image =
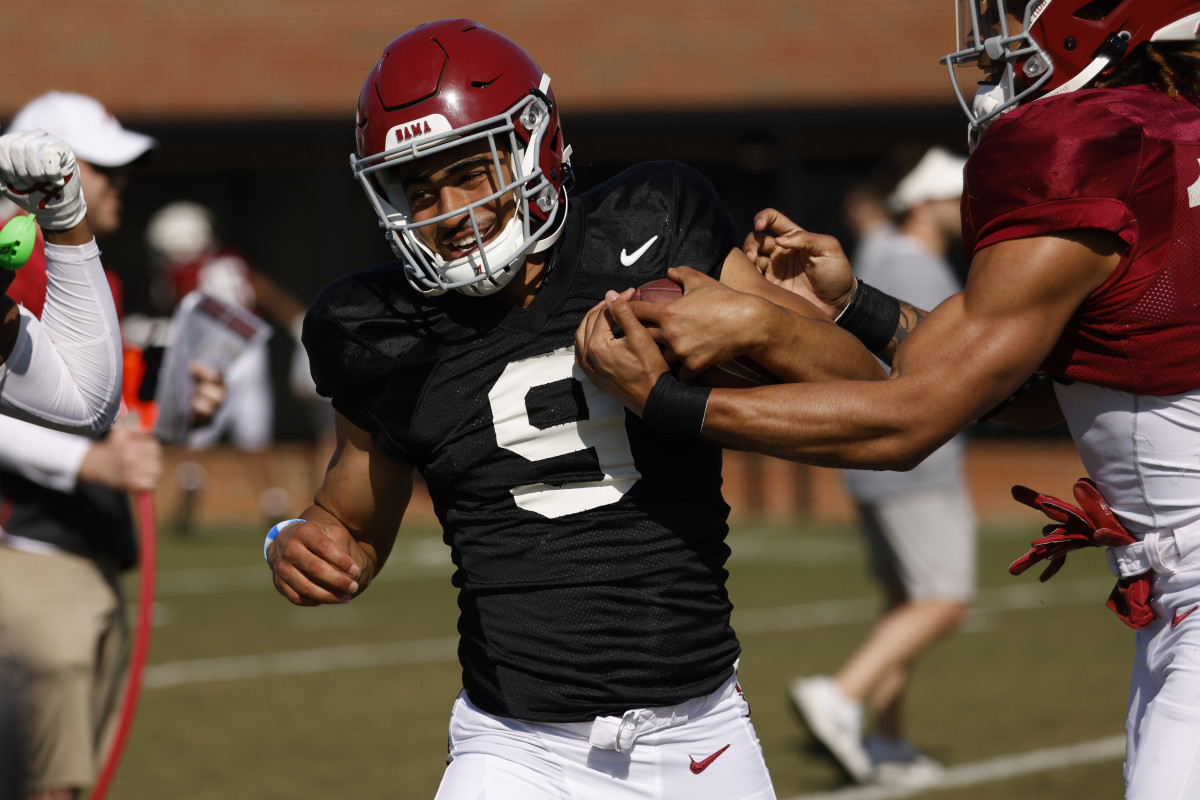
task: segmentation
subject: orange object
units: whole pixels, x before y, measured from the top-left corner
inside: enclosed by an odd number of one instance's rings
[[[123,403],[128,413],[136,414],[143,429],[152,430],[156,421],[158,409],[153,399],[153,392],[146,392],[145,382],[147,371],[147,365],[144,349],[128,344],[123,344],[123,378],[122,395]]]

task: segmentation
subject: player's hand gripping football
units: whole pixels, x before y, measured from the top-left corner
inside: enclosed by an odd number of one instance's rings
[[[683,294],[670,302],[634,302],[631,307],[639,322],[646,327],[680,380],[691,383],[711,367],[733,361],[755,346],[766,346],[769,329],[763,322],[768,301],[756,296],[734,290],[705,274],[689,267],[675,267],[668,271],[669,278],[681,284]]]
[[[575,359],[577,364],[599,388],[616,399],[639,416],[643,413],[646,400],[659,377],[669,370],[669,365],[649,331],[638,320],[629,304],[635,289],[630,288],[620,293],[610,290],[602,301],[586,313],[575,333]]]
[[[36,215],[38,223],[45,231],[64,231],[76,227],[86,216],[86,206],[80,184],[78,164],[73,150],[64,142],[40,130],[11,133],[0,137],[0,193],[21,208]]]
[[[1124,528],[1090,479],[1084,478],[1075,483],[1073,491],[1078,507],[1054,497],[1042,494],[1023,486],[1013,486],[1012,493],[1015,500],[1045,513],[1054,523],[1043,528],[1043,537],[1032,541],[1030,550],[1011,564],[1009,570],[1012,575],[1020,575],[1034,564],[1043,561],[1049,562],[1038,579],[1043,582],[1054,576],[1061,568],[1070,552],[1087,547],[1119,547],[1137,542]],[[1136,629],[1144,628],[1154,620],[1154,613],[1149,604],[1149,573],[1129,578],[1120,578],[1106,604],[1128,625]]]
[[[307,520],[286,526],[271,544],[267,554],[276,590],[293,604],[304,606],[345,603],[352,599],[361,588],[359,579],[368,560],[366,553],[345,527],[333,522]]]
[[[805,298],[834,319],[850,300],[855,284],[849,261],[836,237],[808,232],[776,209],[766,208],[755,215],[753,232],[748,234],[743,245],[744,252],[768,280]]]

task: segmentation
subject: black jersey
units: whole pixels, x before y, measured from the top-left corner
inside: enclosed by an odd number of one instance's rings
[[[669,266],[686,265],[718,277],[724,258],[741,241],[731,217],[704,177],[677,163],[642,164],[571,200],[566,222],[541,289],[526,310],[455,292],[430,298],[413,291],[397,261],[350,275],[326,287],[307,315],[303,336],[318,389],[389,458],[414,465],[424,477],[456,568],[452,583],[459,589],[459,652],[465,688],[473,702],[491,713],[535,721],[580,721],[633,708],[674,704],[715,690],[730,674],[740,646],[729,624],[730,606],[725,587],[727,507],[721,495],[721,451],[694,438],[656,433],[591,383],[574,363],[573,337],[580,320],[611,289],[625,289],[665,275]]]

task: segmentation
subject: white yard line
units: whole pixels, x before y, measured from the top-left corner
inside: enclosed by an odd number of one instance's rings
[[[452,662],[456,660],[456,637],[437,639],[341,646],[256,655],[232,656],[155,664],[147,667],[144,680],[146,688],[159,688],[186,684],[268,677],[275,675],[309,673],[413,663]],[[736,611],[733,620],[735,629],[743,636],[781,631],[817,628],[873,620],[878,611],[878,598],[870,597],[791,605],[773,608]],[[978,595],[971,613],[978,616],[1028,609],[1040,606],[1101,602],[1112,579],[1087,579],[1065,580],[1060,578],[1054,583],[1021,585],[983,590]]]
[[[829,792],[798,795],[787,800],[890,800],[917,796],[943,789],[967,787],[1055,769],[1123,758],[1125,749],[1125,736],[1120,735],[1071,745],[1041,749],[1020,754],[1001,756],[947,768],[944,774],[936,781],[919,786],[853,786]]]
[[[349,669],[407,664],[452,662],[457,660],[457,637],[379,644],[338,646],[260,655],[234,656],[173,662],[148,666],[143,677],[145,689],[162,688],[188,684],[261,678],[283,675],[307,674]]]
[[[276,653],[178,661],[147,666],[143,679],[145,689],[160,689],[192,684],[264,678],[406,664],[453,663],[457,658],[457,637],[320,648]],[[890,800],[920,795],[942,789],[965,787],[1075,765],[1123,758],[1124,736],[1115,736],[1088,742],[1005,756],[949,767],[936,782],[915,787],[893,786],[853,786],[825,793],[800,795],[788,800]],[[735,612],[734,624],[739,633],[748,635],[872,621],[878,612],[878,597],[864,597]],[[1046,584],[1023,584],[980,591],[971,613],[978,616],[1052,606],[1099,602],[1104,597],[1111,580],[1100,578],[1059,580]],[[196,590],[209,583],[210,573],[188,588]]]

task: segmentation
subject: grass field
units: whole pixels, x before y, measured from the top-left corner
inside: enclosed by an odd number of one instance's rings
[[[156,623],[138,716],[110,797],[114,800],[205,800],[297,798],[432,798],[443,768],[447,714],[460,685],[455,652],[456,609],[447,550],[433,528],[406,532],[384,573],[368,592],[345,607],[295,608],[274,593],[262,558],[260,529],[203,529],[187,539],[160,536]],[[741,676],[780,799],[833,794],[839,798],[934,797],[955,800],[1078,798],[1114,800],[1122,796],[1120,756],[1110,741],[1121,733],[1133,636],[1102,604],[1112,583],[1099,552],[1077,553],[1054,581],[1039,585],[1033,572],[1014,579],[1005,569],[1041,525],[1032,515],[1028,527],[984,529],[980,549],[980,594],[964,633],[939,646],[914,673],[908,713],[912,738],[951,767],[962,785],[903,795],[853,791],[793,715],[784,693],[792,676],[833,670],[864,635],[877,608],[876,590],[865,574],[859,539],[852,528],[740,525],[731,533],[730,589],[743,650]],[[1046,767],[1061,757],[1058,749],[1077,745],[1067,765]],[[129,577],[130,601],[136,597],[136,576]]]

